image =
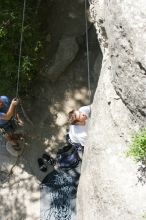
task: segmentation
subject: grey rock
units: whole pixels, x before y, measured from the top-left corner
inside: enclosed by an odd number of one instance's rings
[[[92,0],[90,8],[91,16],[96,28],[103,56],[102,69],[100,75],[97,89],[94,98],[88,137],[83,158],[82,171],[78,189],[77,204],[77,219],[80,220],[116,220],[140,220],[145,216],[146,210],[146,185],[142,186],[138,179],[137,173],[138,167],[131,159],[126,157],[126,155],[132,135],[146,124],[145,110],[146,102],[146,78],[145,71],[146,57],[145,55],[146,43],[145,39],[146,31],[144,27],[146,16],[146,6],[144,0],[133,2],[132,0],[126,1],[122,1],[112,0],[108,1],[98,0]]]
[[[109,52],[111,57],[113,77],[113,83],[116,91],[119,95],[127,107],[137,119],[141,118],[141,124],[145,125],[146,119],[146,113],[145,109],[146,103],[146,95],[145,91],[146,85],[146,80],[145,67],[146,60],[144,52],[145,51],[146,43],[144,37],[146,33],[143,27],[145,20],[143,16],[145,13],[146,8],[143,1],[133,3],[132,1],[127,2],[123,2],[121,6],[120,6],[113,1],[106,7],[106,11],[108,19],[105,19],[105,26],[108,38],[109,48]]]
[[[57,80],[57,79],[65,70],[72,62],[76,56],[79,48],[78,47],[78,43],[77,45],[75,37],[64,37],[60,40],[59,45],[57,51],[53,59],[52,59],[51,63],[47,64],[44,71],[43,75],[48,79],[53,82]]]

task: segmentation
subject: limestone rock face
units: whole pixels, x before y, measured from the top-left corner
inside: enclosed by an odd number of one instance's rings
[[[137,122],[144,126],[146,121],[146,94],[145,90],[146,86],[146,58],[145,54],[146,40],[144,26],[146,17],[145,10],[146,8],[144,0],[141,0],[137,2],[129,1],[116,1],[107,1],[104,5],[104,1],[92,1],[93,3],[91,6],[91,11],[99,36],[99,40],[101,44],[104,49],[107,47],[109,58],[111,63],[112,81],[116,92],[120,97],[123,102],[127,107],[134,117]]]
[[[146,91],[145,93],[146,85],[146,58],[145,54],[146,46],[146,33],[144,29],[146,18],[146,9],[145,2],[142,0],[136,2],[130,1],[114,1],[110,1],[108,5],[105,5],[105,15],[106,13],[105,22],[105,27],[108,39],[109,47],[109,54],[111,58],[113,78],[113,83],[116,91],[120,97],[134,116],[136,118],[141,118],[145,125],[146,107]]]
[[[146,31],[144,27],[146,19],[146,8],[144,0],[134,1],[130,0],[128,1],[112,0],[108,1],[100,0],[92,0],[90,6],[91,17],[97,30],[98,38],[103,54],[103,61],[97,89],[94,98],[88,137],[83,160],[81,177],[78,190],[77,203],[77,219],[80,220],[124,220],[140,220],[145,216],[146,210],[146,185],[142,185],[144,177],[142,173],[137,173],[138,165],[134,163],[131,159],[126,157],[126,153],[131,136],[134,132],[145,126],[146,120],[146,113],[145,109],[146,103],[146,74],[145,70],[146,66],[146,58],[145,54],[146,44]],[[138,181],[138,175],[140,175],[141,181]]]
[[[45,50],[45,54],[43,66],[40,73],[42,78],[43,78],[47,81],[55,83],[61,75],[68,75],[68,69],[75,60],[77,55],[81,48],[84,41],[85,33],[84,0],[73,0],[75,1],[69,0],[68,1],[64,0],[61,1],[55,0],[52,1],[41,1],[41,10],[43,15],[42,20],[43,25],[45,28],[44,33],[46,33],[46,40],[45,44],[46,46]]]
[[[77,45],[75,37],[64,37],[60,40],[59,45],[57,51],[54,57],[51,62],[51,65],[46,66],[45,69],[46,69],[44,75],[45,73],[46,78],[50,79],[52,81],[56,81],[56,80],[65,70],[71,63],[75,57],[77,53],[79,48],[78,47],[78,43]]]

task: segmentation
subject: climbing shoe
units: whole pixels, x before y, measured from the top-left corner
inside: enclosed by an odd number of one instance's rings
[[[55,159],[54,159],[48,155],[47,154],[43,154],[42,157],[46,163],[50,164],[48,165],[53,165],[54,166],[56,162]]]
[[[42,158],[38,158],[38,163],[40,171],[45,172],[47,171],[47,167],[46,164],[45,164],[43,159]]]

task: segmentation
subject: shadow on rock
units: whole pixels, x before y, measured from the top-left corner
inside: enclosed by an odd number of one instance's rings
[[[146,184],[146,160],[143,160],[142,163],[141,161],[137,170],[138,182],[139,182],[143,185]]]

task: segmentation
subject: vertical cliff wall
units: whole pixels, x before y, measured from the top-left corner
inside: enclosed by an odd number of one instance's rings
[[[145,126],[146,120],[146,94],[145,90],[146,86],[146,58],[145,54],[146,44],[146,32],[145,28],[146,16],[146,8],[144,0],[135,1],[105,0],[91,0],[90,7],[91,18],[95,25],[98,37],[103,54],[103,60],[102,67],[97,89],[94,97],[92,113],[87,144],[86,145],[82,168],[82,173],[78,190],[78,200],[77,202],[78,220],[115,220],[138,220],[143,219],[146,213],[146,186],[138,181],[137,165],[131,159],[127,158],[125,153],[127,149],[132,134],[136,131]]]

